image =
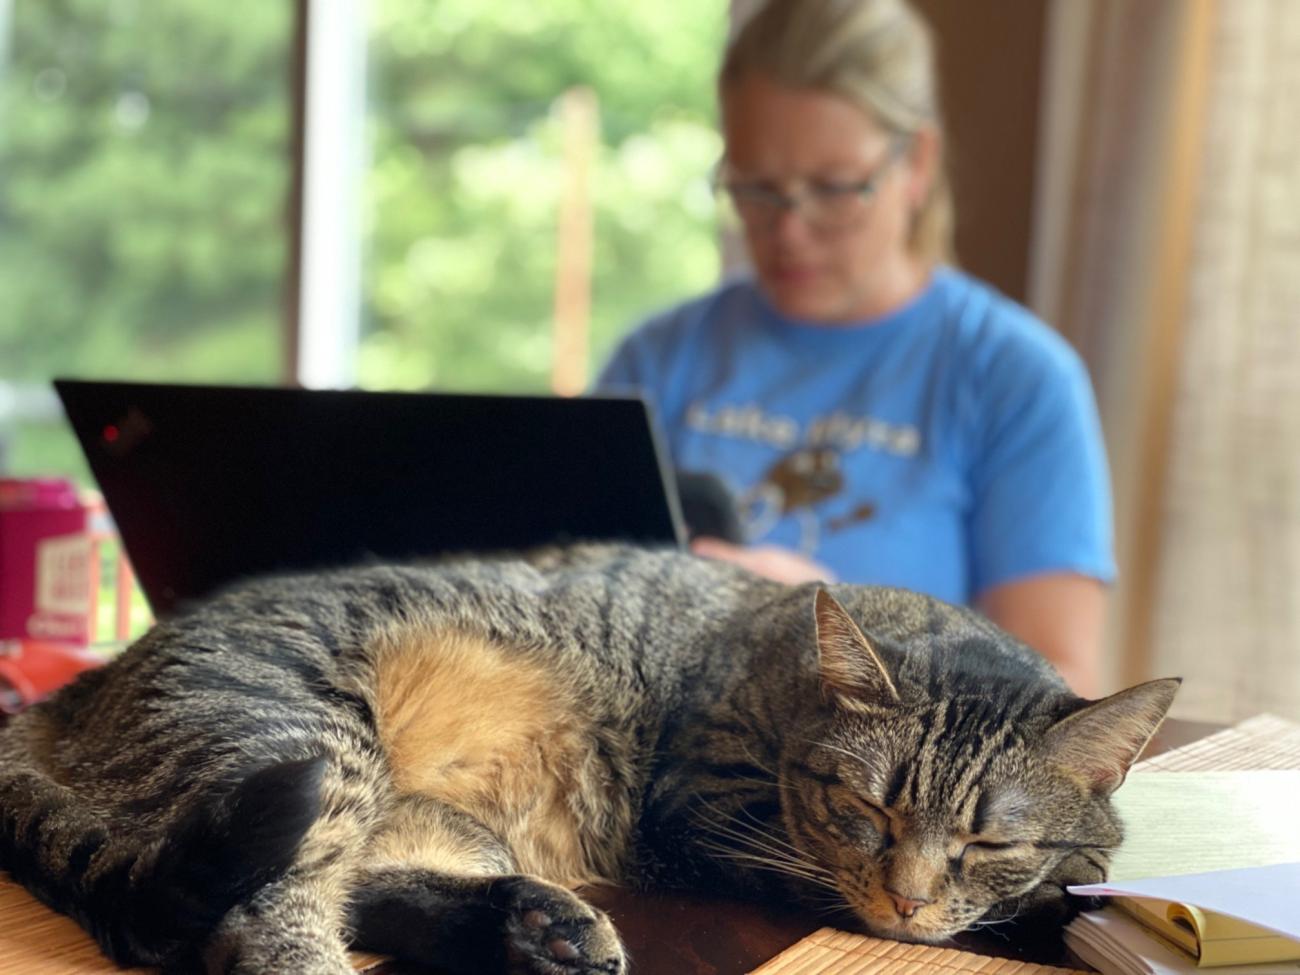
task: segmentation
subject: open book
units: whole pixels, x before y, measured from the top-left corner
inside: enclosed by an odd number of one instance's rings
[[[1142,898],[1116,897],[1115,903],[1133,918],[1196,958],[1198,967],[1214,967],[1284,961],[1300,962],[1300,942],[1275,933],[1270,930],[1224,914],[1219,914],[1185,903]]]
[[[1268,727],[1249,728],[1261,738],[1253,746],[1245,733],[1256,719],[1226,733],[1219,750],[1197,742],[1195,759],[1180,764],[1174,751],[1163,768],[1235,769],[1231,771],[1135,771],[1114,798],[1126,824],[1126,840],[1115,858],[1108,883],[1070,889],[1077,894],[1112,896],[1117,907],[1082,915],[1067,929],[1067,943],[1104,972],[1164,973],[1216,967],[1221,975],[1230,972],[1300,972],[1300,834],[1295,813],[1300,806],[1300,763],[1288,749],[1300,740],[1300,726],[1272,718]],[[1273,768],[1248,770],[1253,759]]]
[[[1103,910],[1085,913],[1074,920],[1065,930],[1065,943],[1077,957],[1107,975],[1184,975],[1204,973],[1208,975],[1300,975],[1300,962],[1283,961],[1213,967],[1198,967],[1196,960],[1182,949],[1152,933],[1151,929],[1135,921],[1125,912],[1114,906],[1107,906]]]
[[[1089,947],[1108,946],[1109,954],[1124,954],[1121,942],[1132,942],[1135,952],[1152,954],[1151,931],[1176,948],[1163,967],[1149,964],[1156,956],[1146,958],[1147,965],[1115,966],[1113,970],[1139,972],[1187,971],[1196,968],[1216,968],[1269,965],[1268,971],[1300,972],[1300,862],[1274,866],[1106,883],[1071,889],[1080,893],[1112,895],[1122,914],[1111,907],[1099,914],[1084,914],[1067,930],[1067,941],[1087,959]],[[1125,929],[1143,925],[1143,936],[1133,940]],[[1098,965],[1106,972],[1113,967]]]

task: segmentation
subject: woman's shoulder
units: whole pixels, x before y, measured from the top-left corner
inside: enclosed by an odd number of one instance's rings
[[[1029,309],[1003,293],[993,285],[959,269],[945,266],[935,272],[935,285],[943,295],[948,339],[977,373],[990,370],[1012,374],[1024,371],[1032,373],[1075,374],[1083,369],[1082,361],[1072,345],[1059,333]]]

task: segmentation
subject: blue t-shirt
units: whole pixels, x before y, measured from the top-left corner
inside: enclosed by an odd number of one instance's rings
[[[653,405],[678,469],[714,472],[726,482],[738,500],[748,540],[793,548],[829,566],[844,581],[895,585],[963,603],[990,587],[1038,573],[1068,571],[1108,581],[1114,577],[1108,472],[1093,393],[1083,364],[1064,340],[1016,303],[956,269],[942,267],[912,302],[882,319],[831,327],[781,317],[750,280],[738,280],[649,320],[623,340],[598,380],[600,390],[638,389]]]

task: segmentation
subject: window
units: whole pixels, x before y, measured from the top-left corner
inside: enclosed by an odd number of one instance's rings
[[[290,174],[292,4],[257,0],[166,0],[0,0],[0,471],[15,475],[62,474],[90,483],[47,382],[56,375],[183,381],[275,382],[282,376],[281,304],[288,249],[284,206]]]
[[[708,175],[721,147],[713,121],[712,76],[726,23],[726,3],[613,5],[581,0],[535,4],[528,0],[295,0],[167,0],[0,0],[0,473],[69,474],[90,483],[47,384],[53,376],[273,383],[296,376],[313,385],[529,391],[581,389],[620,333],[653,308],[702,289],[717,279],[718,259]],[[295,97],[307,104],[302,289],[294,279]],[[299,41],[310,51],[303,92],[292,83]],[[294,306],[304,311],[299,331],[285,316]],[[326,361],[323,380],[304,363]],[[556,350],[556,321],[570,344]]]

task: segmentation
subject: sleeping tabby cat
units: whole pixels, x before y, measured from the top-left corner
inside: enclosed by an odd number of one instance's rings
[[[1040,658],[973,613],[902,591],[852,586],[790,588],[682,554],[597,545],[418,566],[378,566],[251,582],[155,628],[112,664],[81,679],[0,731],[0,864],[46,903],[78,919],[113,959],[179,971],[344,975],[349,941],[452,972],[621,973],[628,963],[612,924],[569,889],[593,881],[726,889],[793,899],[835,898],[880,936],[932,942],[978,923],[1018,915],[1064,916],[1063,884],[1101,880],[1122,830],[1107,798],[1164,715],[1178,682],[1154,681],[1092,704],[1073,696]]]

